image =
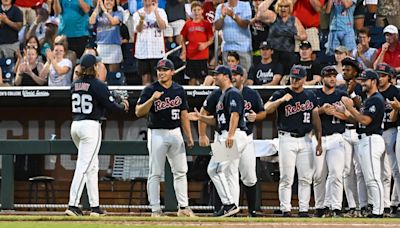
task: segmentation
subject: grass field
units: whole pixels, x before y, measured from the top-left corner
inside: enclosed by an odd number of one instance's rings
[[[87,217],[82,217],[74,218],[63,216],[44,216],[2,215],[0,218],[0,227],[11,228],[23,228],[27,227],[31,228],[45,228],[49,227],[66,228],[80,227],[85,228],[97,228],[138,227],[152,227],[156,228],[173,227],[215,227],[219,228],[228,227],[244,227],[248,228],[255,227],[289,227],[293,228],[300,227],[325,227],[323,228],[337,227],[400,227],[400,219],[388,218],[390,219],[364,219],[334,218],[248,218],[244,217],[230,218],[212,218],[208,217],[188,218],[167,217],[157,218],[138,216],[107,216],[99,218]]]

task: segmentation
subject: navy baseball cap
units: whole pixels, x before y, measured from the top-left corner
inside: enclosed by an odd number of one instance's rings
[[[172,61],[168,59],[162,59],[158,61],[156,69],[161,69],[172,70],[174,69],[174,65]]]
[[[259,48],[260,49],[272,49],[272,45],[268,42],[266,41],[264,41],[260,43]]]
[[[297,78],[300,79],[304,78],[307,74],[307,72],[305,68],[306,67],[304,67],[300,65],[295,65],[291,68],[289,76],[293,78]]]
[[[352,57],[347,57],[342,60],[342,65],[344,66],[348,65],[351,66],[356,69],[356,70],[359,74],[362,70],[362,66],[358,63],[358,61]]]
[[[215,70],[210,70],[209,73],[211,75],[215,75],[220,74],[229,75],[230,78],[232,74],[232,73],[230,68],[224,65],[220,65],[216,67]]]
[[[391,76],[393,76],[392,66],[391,68],[388,64],[384,63],[381,63],[377,65],[375,69],[376,72],[381,74],[385,74]]]
[[[300,49],[305,48],[311,48],[312,46],[310,42],[306,40],[304,41],[302,41],[299,46]]]
[[[321,71],[321,76],[322,76],[325,77],[323,76],[333,75],[337,75],[338,73],[335,67],[336,66],[325,66]]]
[[[365,69],[360,75],[357,79],[363,80],[367,80],[370,79],[375,80],[373,79],[378,80],[379,78],[379,76],[377,72],[372,69]]]
[[[231,67],[231,70],[232,74],[240,75],[243,76],[244,74],[244,70],[242,66],[238,65],[235,65]]]
[[[97,59],[96,56],[90,54],[86,54],[82,56],[80,60],[80,66],[82,69],[86,69],[91,67],[95,65],[97,63]]]

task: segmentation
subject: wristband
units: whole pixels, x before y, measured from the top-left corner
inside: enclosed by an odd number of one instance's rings
[[[350,98],[353,99],[357,97],[356,93],[354,91],[350,94]]]

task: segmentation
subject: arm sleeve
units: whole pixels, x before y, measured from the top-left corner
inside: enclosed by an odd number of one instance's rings
[[[214,114],[216,110],[216,106],[218,102],[220,95],[219,90],[215,90],[209,95],[208,95],[206,99],[203,103],[203,107],[208,113],[213,115]]]
[[[87,3],[92,9],[93,5],[93,1],[91,0],[85,0],[86,5]]]
[[[244,108],[244,101],[240,94],[239,93],[235,93],[231,92],[228,96],[226,102],[228,102],[224,105],[227,105],[229,108],[229,113],[238,112],[236,113],[241,113]]]
[[[279,99],[285,95],[283,94],[287,94],[286,93],[284,90],[280,90],[275,92],[274,92],[269,99],[269,101],[275,101]]]
[[[362,113],[364,114],[362,115],[366,115],[372,118],[374,118],[377,114],[379,105],[377,104],[378,100],[379,99],[373,98],[371,98],[370,102],[368,102],[364,108],[364,109]]]
[[[254,80],[255,76],[255,67],[253,66],[251,66],[249,70],[248,79],[251,80],[256,81]]]
[[[153,89],[149,88],[151,87],[146,87],[141,93],[139,98],[137,102],[138,105],[143,104],[148,100],[150,99],[153,93]]]
[[[276,63],[275,67],[274,74],[280,74],[282,77],[284,75],[283,68],[281,64],[280,63]]]
[[[214,23],[221,18],[221,5],[220,3],[217,7],[215,12]],[[224,4],[223,2],[222,4]]]
[[[254,94],[255,100],[254,104],[253,111],[257,113],[263,111],[265,111],[263,104],[263,101],[258,91],[255,91]]]
[[[180,107],[180,110],[188,110],[189,108],[187,98],[186,92],[182,87],[181,89],[181,94],[180,92],[182,99],[182,103]]]
[[[97,87],[96,85],[96,88],[94,88],[98,102],[102,104],[106,109],[114,111],[124,111],[124,105],[116,103],[114,98],[111,94],[106,85],[102,83],[99,83]]]
[[[243,3],[243,9],[242,16],[241,14],[242,19],[250,21],[252,17],[252,13],[250,3],[248,2],[240,1],[242,2],[238,2],[240,3],[238,4]]]

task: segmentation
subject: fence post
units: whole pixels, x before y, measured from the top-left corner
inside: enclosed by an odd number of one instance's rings
[[[1,204],[2,210],[13,210],[14,208],[14,160],[13,162],[14,155],[2,155],[2,170],[1,191]]]
[[[172,174],[170,165],[168,161],[166,161],[165,168],[165,172],[164,179],[165,177],[164,187],[165,191],[164,192],[164,197],[165,211],[176,211],[177,209],[177,204],[176,197],[174,189],[174,185],[173,174]]]

